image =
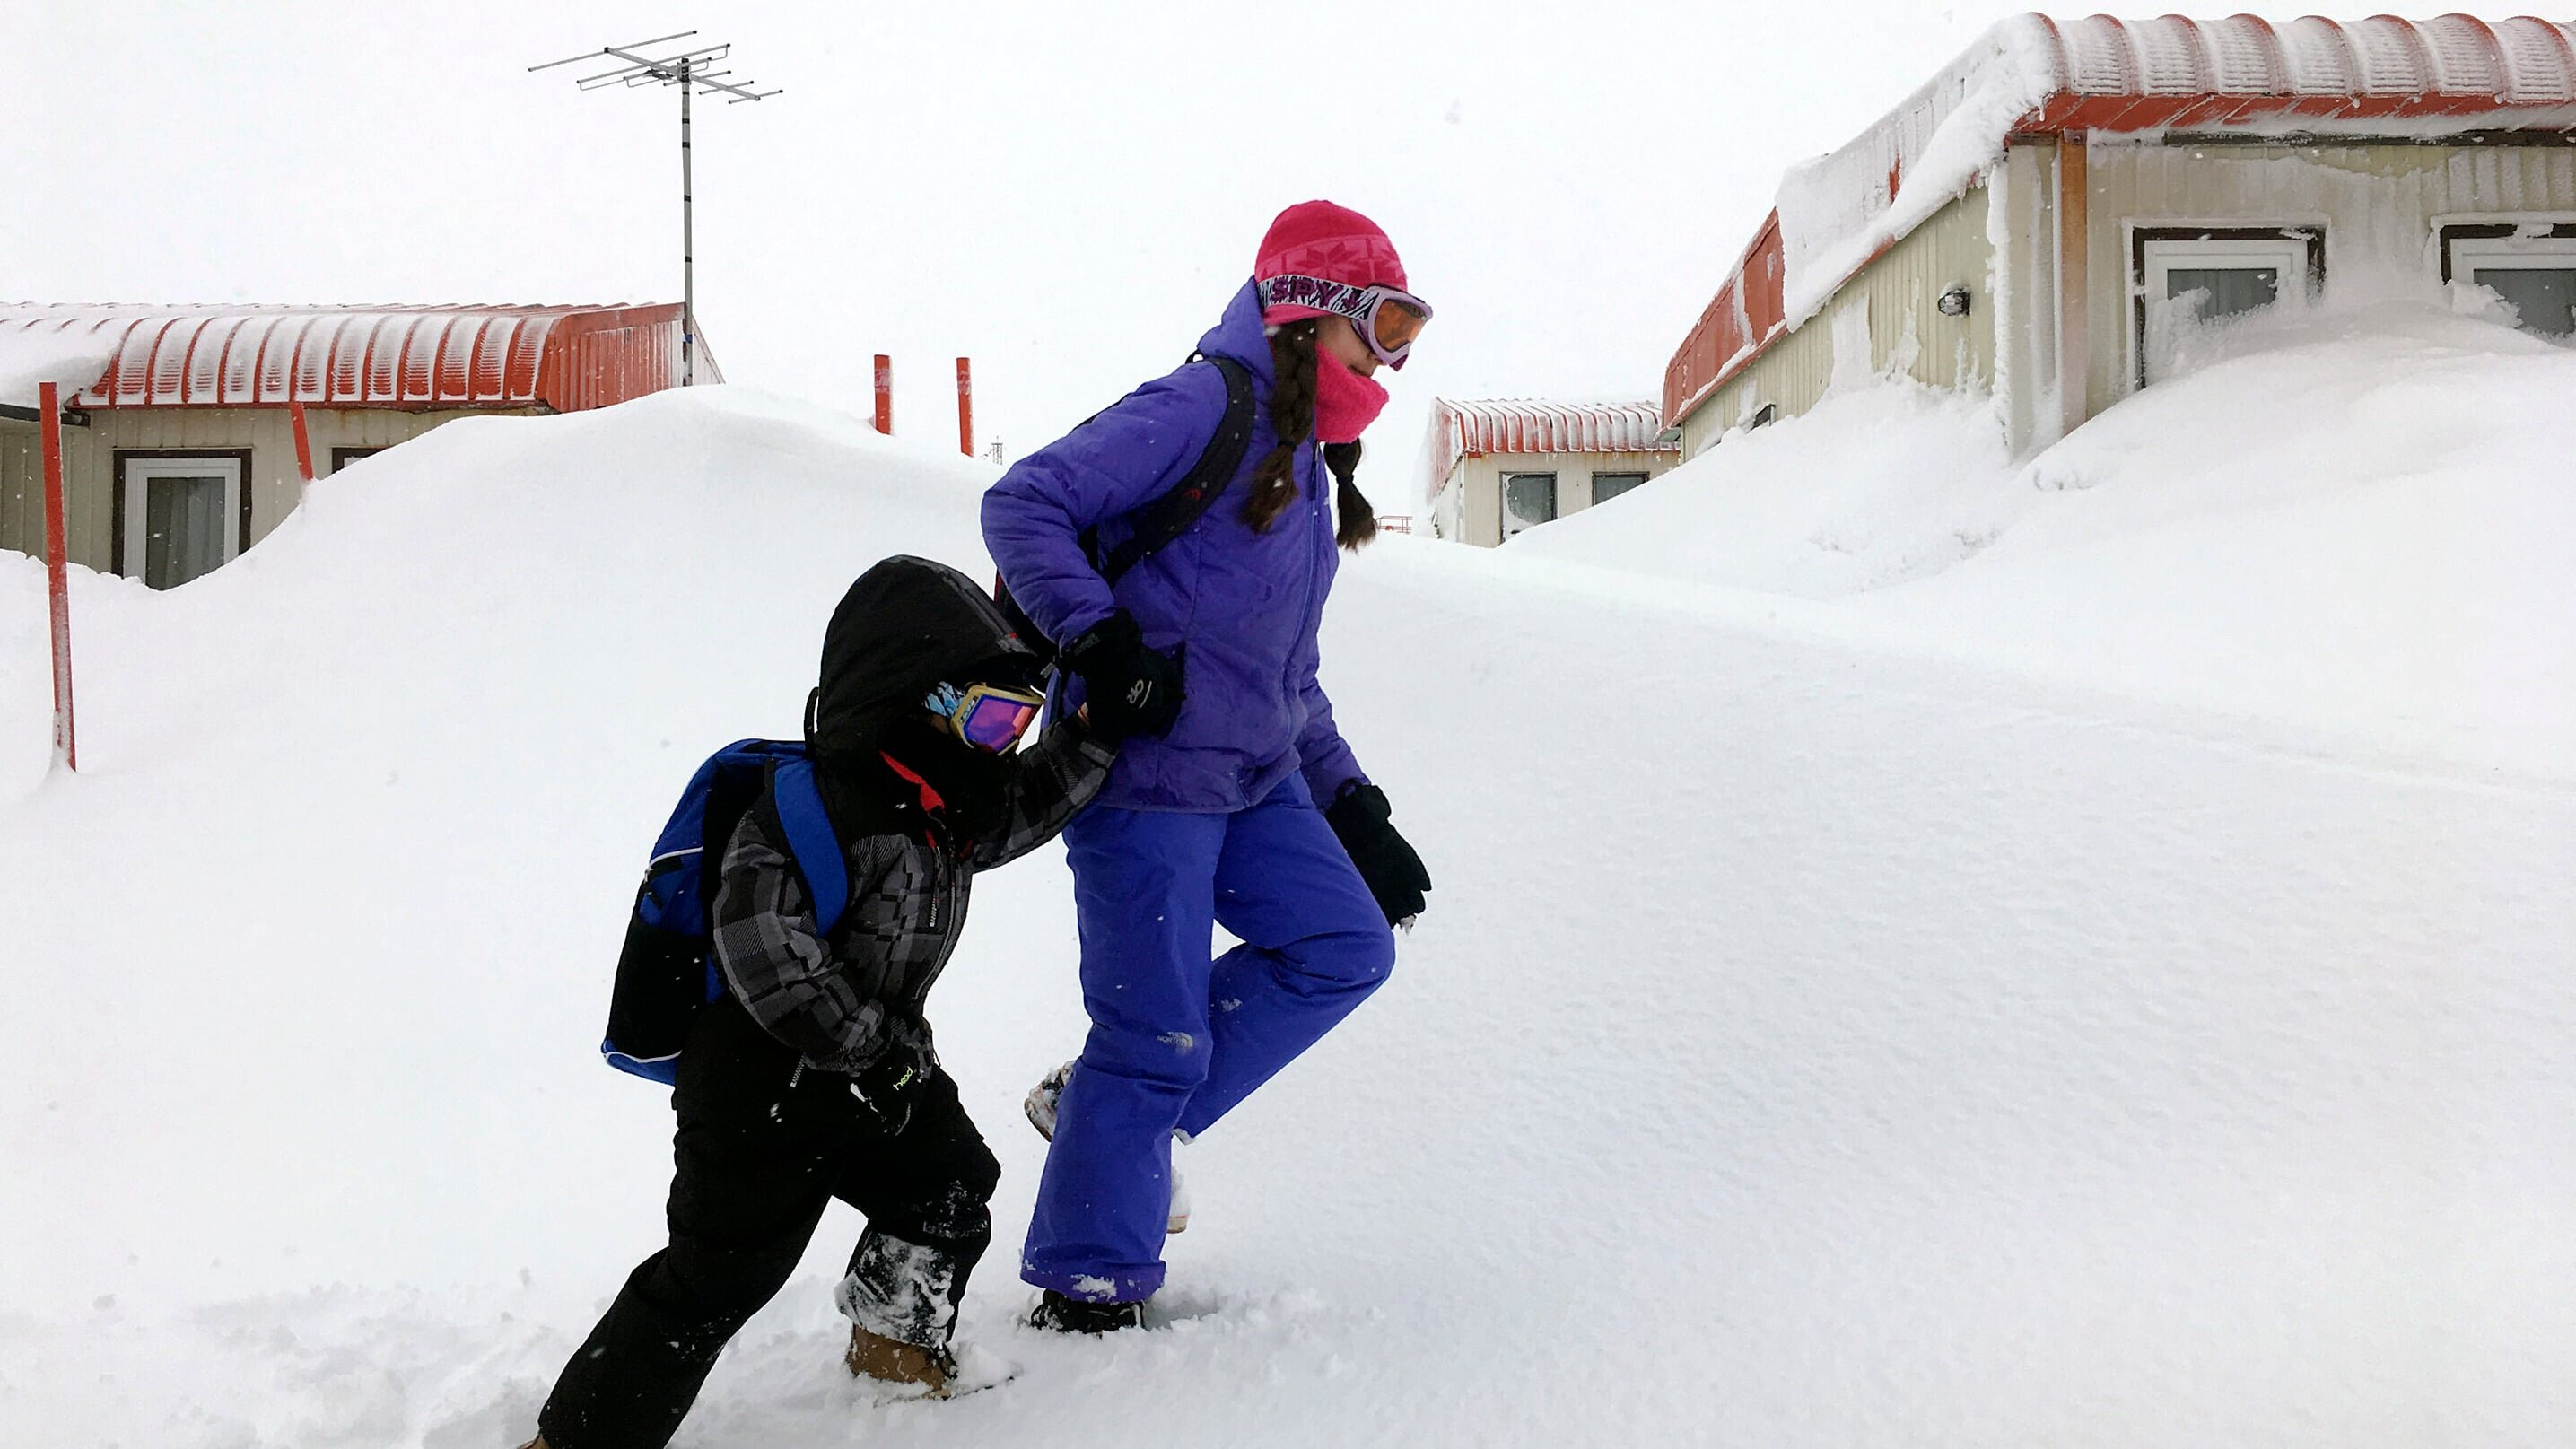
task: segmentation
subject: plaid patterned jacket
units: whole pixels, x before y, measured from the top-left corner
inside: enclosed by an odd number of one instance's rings
[[[891,1014],[919,1015],[926,995],[945,966],[966,916],[973,872],[1005,863],[1051,840],[1101,789],[1116,755],[1068,718],[1051,725],[1037,745],[1019,754],[1008,827],[999,839],[960,850],[926,839],[917,804],[896,811],[911,832],[871,833],[843,842],[851,886],[850,904],[830,938],[817,937],[811,896],[787,849],[774,807],[766,796],[744,815],[725,852],[715,899],[713,945],[727,985],[760,1025],[818,1069],[855,1075],[886,1049],[886,1024]]]

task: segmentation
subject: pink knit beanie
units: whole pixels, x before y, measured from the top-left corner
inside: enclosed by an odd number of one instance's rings
[[[1278,215],[1260,242],[1254,277],[1263,281],[1286,275],[1306,276],[1360,287],[1383,284],[1406,290],[1406,275],[1395,249],[1383,230],[1360,213],[1327,201],[1315,200],[1292,205]],[[1264,324],[1275,325],[1304,318],[1333,315],[1320,309],[1284,303],[1265,308]]]

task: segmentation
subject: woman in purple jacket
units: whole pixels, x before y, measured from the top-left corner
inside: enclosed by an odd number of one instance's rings
[[[1384,233],[1360,214],[1316,200],[1283,211],[1263,240],[1255,273],[1199,348],[1248,372],[1257,405],[1243,462],[1195,524],[1110,583],[1096,564],[1136,532],[1135,513],[1176,489],[1210,445],[1228,408],[1221,367],[1197,360],[1142,388],[1012,469],[985,495],[983,535],[1011,593],[1046,637],[1065,642],[1051,706],[1059,714],[1087,704],[1095,732],[1129,740],[1098,802],[1064,832],[1076,886],[1083,990],[1092,1025],[1081,1056],[1031,1094],[1030,1117],[1052,1139],[1021,1273],[1044,1292],[1033,1322],[1085,1333],[1135,1325],[1164,1278],[1163,1241],[1178,1219],[1170,1148],[1206,1129],[1324,1034],[1384,981],[1394,960],[1391,926],[1420,912],[1430,880],[1336,729],[1318,678],[1317,630],[1342,547],[1356,548],[1376,533],[1366,501],[1344,481],[1337,529],[1320,447],[1355,442],[1387,398],[1371,373],[1403,362],[1430,309],[1408,294],[1402,264]],[[1217,923],[1245,943],[1210,960]]]

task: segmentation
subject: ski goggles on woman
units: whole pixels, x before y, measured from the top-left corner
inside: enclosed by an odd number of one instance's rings
[[[1381,363],[1401,370],[1413,341],[1433,314],[1428,304],[1399,289],[1384,285],[1358,286],[1299,275],[1284,275],[1260,281],[1260,298],[1264,308],[1283,305],[1310,308],[1352,320],[1356,331]]]
[[[962,689],[943,682],[925,699],[925,705],[945,729],[969,745],[996,754],[1007,753],[1022,738],[1044,701],[1042,694],[990,684],[975,684]]]

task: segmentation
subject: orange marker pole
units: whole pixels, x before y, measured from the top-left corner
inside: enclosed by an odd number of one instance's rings
[[[41,443],[46,519],[46,542],[54,700],[54,757],[65,769],[77,770],[70,643],[65,497],[59,391],[57,383],[40,383]]]
[[[968,457],[974,456],[970,359],[960,356],[956,361],[960,449]]]
[[[291,430],[302,481],[309,485],[316,479],[304,405],[299,399],[289,403]]]
[[[890,356],[882,354],[874,355],[875,428],[882,434],[890,435],[892,431],[892,377]]]

